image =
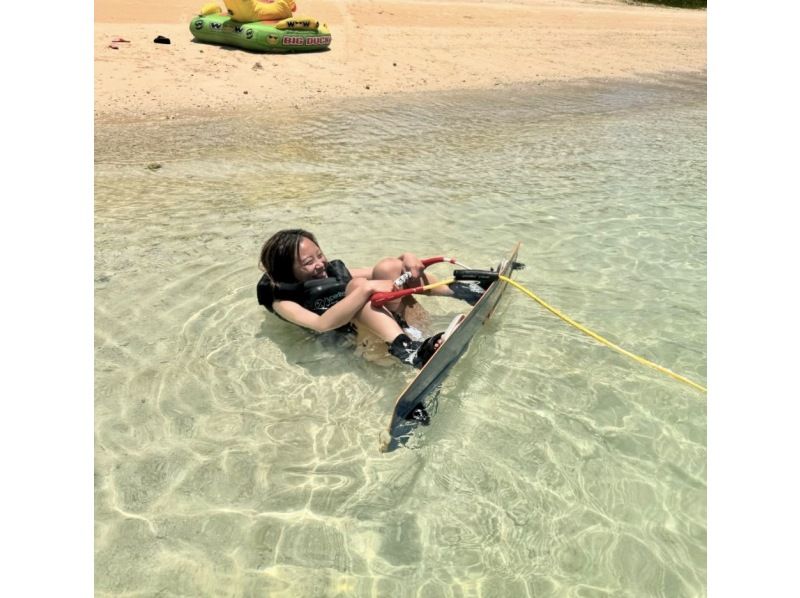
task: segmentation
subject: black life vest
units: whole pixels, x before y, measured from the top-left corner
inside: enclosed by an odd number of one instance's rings
[[[262,276],[257,285],[257,296],[259,304],[265,306],[269,311],[274,313],[273,304],[274,300],[287,300],[292,301],[313,312],[320,315],[344,298],[347,285],[352,278],[344,263],[340,260],[329,261],[326,271],[328,278],[322,279],[314,279],[301,283],[272,283],[266,273]]]

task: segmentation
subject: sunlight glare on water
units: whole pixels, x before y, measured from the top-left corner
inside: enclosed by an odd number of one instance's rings
[[[706,373],[706,78],[698,76],[631,84],[587,85],[344,101],[321,114],[293,108],[268,122],[257,117],[98,126],[96,133],[95,220],[95,584],[98,595],[285,596],[700,596],[706,593],[706,396],[599,345],[512,288],[441,388],[432,425],[417,432],[407,446],[387,455],[378,451],[378,433],[388,424],[392,401],[414,373],[398,364],[376,364],[356,355],[353,340],[333,334],[318,337],[280,321],[255,303],[258,252],[265,238],[281,228],[302,227],[315,232],[328,256],[362,267],[409,249],[421,256],[450,255],[475,268],[492,267],[521,240],[519,282],[579,322],[631,351],[704,384]],[[466,306],[452,300],[422,298],[435,332]]]

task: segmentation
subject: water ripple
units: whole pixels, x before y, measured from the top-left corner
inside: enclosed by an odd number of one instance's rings
[[[436,396],[434,425],[418,429],[406,449],[383,455],[376,450],[394,398],[413,373],[337,334],[311,335],[266,313],[255,302],[256,259],[263,239],[278,228],[302,226],[315,230],[328,254],[360,267],[411,248],[422,256],[449,254],[474,267],[490,267],[518,240],[523,241],[521,282],[570,316],[623,346],[702,382],[706,378],[705,79],[664,78],[649,83],[419,96],[380,102],[357,100],[310,117],[290,109],[266,129],[244,119],[137,126],[104,125],[96,130],[95,233],[95,582],[98,595],[287,596],[694,596],[706,594],[706,414],[704,397],[597,344],[511,289]],[[466,305],[446,299],[422,298],[431,330],[440,330]]]

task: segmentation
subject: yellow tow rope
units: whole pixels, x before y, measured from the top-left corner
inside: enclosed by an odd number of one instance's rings
[[[620,347],[581,325],[548,304],[532,292],[508,277],[501,275],[498,277],[505,282],[510,284],[524,293],[555,315],[584,333],[610,348],[622,354],[627,356],[644,365],[648,366],[657,370],[700,391],[707,393],[707,389],[701,385],[664,367],[650,361],[634,354]]]

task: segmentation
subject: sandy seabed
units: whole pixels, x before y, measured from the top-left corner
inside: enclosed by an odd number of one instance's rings
[[[336,98],[389,95],[405,92],[482,89],[519,84],[550,84],[581,80],[638,79],[666,73],[706,72],[707,13],[703,11],[639,5],[619,0],[381,0],[297,0],[297,15],[309,15],[329,25],[333,40],[329,51],[305,54],[265,54],[195,42],[188,25],[204,3],[199,0],[175,0],[169,4],[150,0],[99,0],[95,5],[95,123],[181,118],[254,110],[267,112],[274,107],[306,106]],[[170,38],[170,45],[153,43],[157,35]]]

